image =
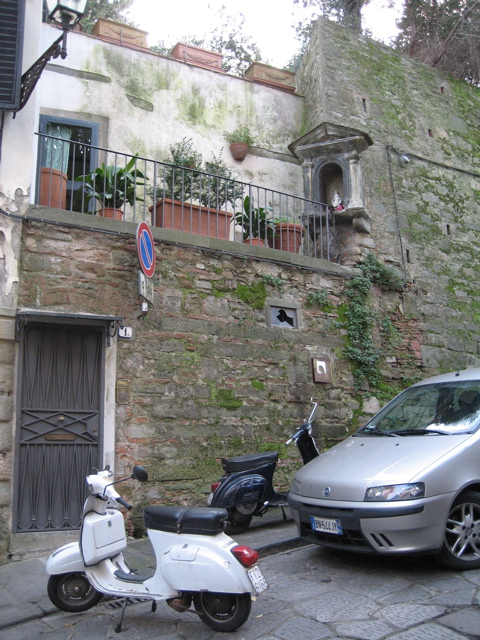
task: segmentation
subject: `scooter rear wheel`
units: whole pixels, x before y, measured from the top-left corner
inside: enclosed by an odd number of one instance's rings
[[[103,594],[97,591],[89,582],[85,574],[81,572],[51,575],[48,580],[47,591],[48,595],[52,603],[61,610],[69,612],[80,612],[88,610],[97,604],[102,599]]]
[[[252,516],[257,507],[256,503],[245,505],[239,505],[229,510],[229,515],[225,531],[226,535],[237,535],[245,532],[248,528],[252,520]]]
[[[230,632],[236,630],[245,623],[249,616],[251,609],[251,597],[249,593],[239,594],[235,594],[204,592],[197,592],[193,593],[194,608],[200,615],[203,622],[213,630],[221,632]]]

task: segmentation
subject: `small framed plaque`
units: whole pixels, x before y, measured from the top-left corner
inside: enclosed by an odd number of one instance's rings
[[[317,383],[332,383],[332,367],[331,360],[327,358],[312,358],[313,381]]]

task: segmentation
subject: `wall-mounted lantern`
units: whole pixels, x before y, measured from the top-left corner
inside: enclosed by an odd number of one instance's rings
[[[74,28],[84,15],[86,7],[87,0],[64,0],[60,1],[52,0],[46,0],[49,20],[62,27],[63,33],[49,48],[22,76],[20,105],[18,111],[24,107],[33,91],[46,65],[51,59],[59,56],[64,60],[67,55],[66,45],[68,32]]]

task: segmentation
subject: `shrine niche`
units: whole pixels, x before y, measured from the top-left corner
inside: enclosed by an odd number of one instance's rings
[[[323,123],[289,146],[290,151],[302,162],[304,174],[305,197],[320,204],[312,210],[304,212],[302,221],[309,231],[309,236],[304,243],[304,250],[310,255],[325,255],[324,243],[329,241],[328,254],[337,253],[337,261],[347,261],[352,248],[352,236],[356,233],[370,233],[370,219],[365,209],[363,182],[360,164],[360,154],[373,144],[371,139],[367,134],[357,130],[328,123]]]

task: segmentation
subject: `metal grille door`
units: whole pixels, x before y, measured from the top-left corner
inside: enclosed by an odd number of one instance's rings
[[[27,323],[22,330],[19,389],[20,395],[16,484],[16,532],[52,531],[79,528],[86,491],[85,476],[92,472],[92,467],[98,467],[102,420],[104,329],[95,327],[70,327]]]

